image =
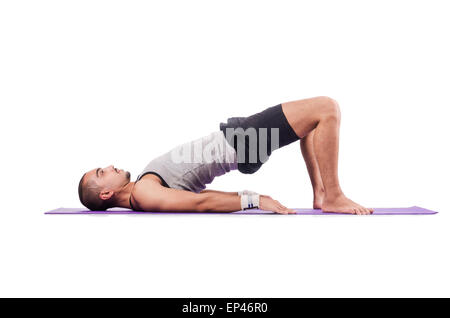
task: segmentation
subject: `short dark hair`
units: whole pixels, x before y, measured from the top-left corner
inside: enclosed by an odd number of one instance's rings
[[[99,198],[100,189],[99,189],[97,184],[89,179],[84,185],[84,180],[86,173],[81,177],[78,187],[78,192],[80,201],[84,206],[93,211],[104,211],[110,207],[107,201]]]

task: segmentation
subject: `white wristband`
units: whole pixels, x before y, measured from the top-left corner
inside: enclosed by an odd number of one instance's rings
[[[247,209],[258,208],[259,206],[259,194],[254,194],[250,195],[245,194],[241,195],[241,209],[243,210]]]
[[[241,206],[241,210],[243,210],[247,208],[248,206],[248,195],[244,194],[243,193],[240,197]]]

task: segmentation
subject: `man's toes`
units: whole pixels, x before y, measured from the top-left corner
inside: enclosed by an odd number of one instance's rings
[[[367,214],[368,210],[364,207],[358,204],[358,207],[357,207],[361,214],[363,215]]]

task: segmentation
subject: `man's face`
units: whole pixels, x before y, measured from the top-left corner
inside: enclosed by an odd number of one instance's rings
[[[115,168],[112,164],[110,166],[103,168],[96,168],[86,173],[86,180],[92,180],[96,182],[98,186],[101,190],[116,191],[120,190],[125,185],[130,182],[130,172]]]

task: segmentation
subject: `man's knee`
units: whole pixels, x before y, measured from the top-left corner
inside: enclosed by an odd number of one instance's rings
[[[330,97],[326,96],[323,96],[319,97],[322,108],[321,116],[322,118],[331,119],[338,121],[340,121],[341,115],[340,108],[338,102],[334,99]]]

